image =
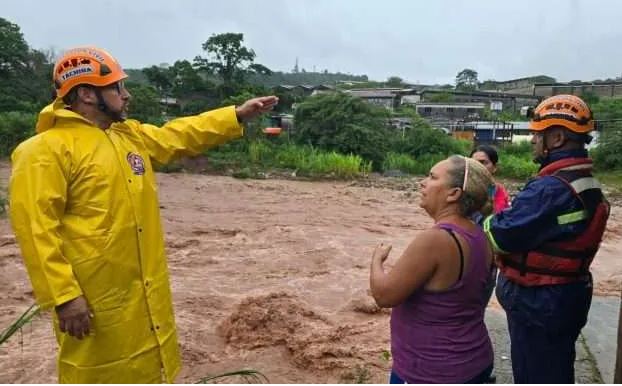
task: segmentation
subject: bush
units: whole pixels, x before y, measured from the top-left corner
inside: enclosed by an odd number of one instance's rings
[[[389,114],[386,110],[369,104],[360,99],[341,93],[313,96],[298,105],[295,112],[296,142],[302,145],[310,145],[316,148],[327,151],[333,151],[343,154],[356,154],[368,161],[372,161],[374,169],[380,169],[389,146],[390,137],[396,134],[388,129],[387,121]]]
[[[395,137],[391,145],[391,150],[395,152],[407,154],[415,158],[431,154],[441,154],[447,156],[454,154],[468,155],[472,145],[469,141],[457,140],[447,135],[443,132],[429,127],[414,127],[405,131],[404,136]]]
[[[616,120],[622,118],[622,98],[603,98],[591,105],[595,119],[604,121],[598,122],[601,133],[597,146],[591,151],[597,168],[603,170],[622,169],[622,152],[619,151],[622,149],[622,122]]]
[[[389,152],[383,164],[383,170],[387,171],[392,170],[398,170],[408,174],[419,175],[427,175],[432,167],[437,163],[447,158],[447,156],[442,154],[429,154],[423,155],[415,159],[407,154]]]
[[[622,152],[619,150],[622,149],[622,124],[618,123],[605,128],[600,137],[598,146],[592,150],[592,154],[596,167],[601,170],[605,170],[622,169]]]
[[[510,143],[503,146],[499,149],[499,154],[500,156],[504,154],[507,155],[514,155],[524,157],[528,156],[531,157],[533,153],[533,147],[529,141],[522,141],[518,143]]]
[[[18,144],[35,134],[35,128],[36,118],[35,114],[19,112],[7,112],[3,113],[0,113],[0,157],[8,157]]]
[[[538,165],[533,162],[531,155],[523,156],[501,153],[499,162],[497,175],[503,177],[524,180],[535,176],[538,170]]]
[[[394,170],[398,170],[410,174],[415,174],[417,169],[417,163],[413,158],[406,154],[389,152],[386,157],[383,163],[383,170],[385,171]]]

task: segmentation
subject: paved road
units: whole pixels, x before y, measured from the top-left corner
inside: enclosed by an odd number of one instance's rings
[[[619,303],[619,298],[594,297],[593,303],[588,323],[577,343],[577,356],[575,364],[576,383],[601,383],[605,380],[608,384],[612,382],[617,340],[617,330]],[[510,355],[510,344],[505,313],[497,308],[489,307],[486,314],[486,321],[495,350],[495,373],[497,377],[497,383],[513,383]]]

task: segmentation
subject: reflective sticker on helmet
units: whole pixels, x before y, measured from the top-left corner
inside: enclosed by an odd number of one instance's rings
[[[65,55],[76,54],[85,54],[94,58],[101,63],[105,62],[105,59],[99,52],[88,47],[80,47],[72,49],[71,49],[65,52]]]
[[[68,71],[61,75],[61,80],[64,81],[71,78],[85,74],[94,72],[94,69],[90,66],[79,66]]]

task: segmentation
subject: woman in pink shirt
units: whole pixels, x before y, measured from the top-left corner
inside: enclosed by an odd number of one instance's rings
[[[486,145],[480,145],[471,152],[471,157],[479,162],[488,169],[488,170],[493,176],[497,169],[498,157],[498,153],[492,146]],[[492,194],[493,204],[493,209],[495,214],[500,212],[510,206],[510,197],[503,185],[497,182],[495,184],[494,193]]]

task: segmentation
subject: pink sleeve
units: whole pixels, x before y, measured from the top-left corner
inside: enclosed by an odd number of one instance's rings
[[[498,213],[510,206],[510,199],[509,195],[505,189],[501,184],[497,183],[496,186],[495,193],[493,201],[494,206],[494,213]]]

